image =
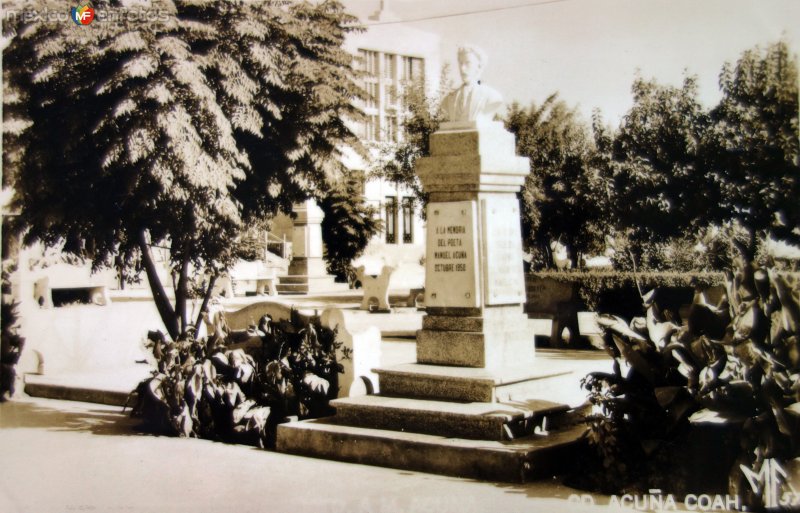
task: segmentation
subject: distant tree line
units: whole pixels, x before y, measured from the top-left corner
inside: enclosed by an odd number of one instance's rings
[[[615,130],[606,126],[597,111],[590,127],[556,95],[526,109],[513,103],[504,121],[517,138],[518,153],[531,157],[531,173],[520,196],[524,206],[523,233],[528,246],[542,268],[553,266],[552,243],[558,240],[566,249],[574,267],[579,267],[583,255],[602,252],[609,244],[615,251],[614,262],[623,269],[638,266],[653,269],[718,269],[728,265],[732,258],[741,257],[750,260],[762,254],[767,238],[796,245],[800,242],[800,168],[798,164],[798,78],[796,60],[783,40],[764,48],[746,50],[735,64],[724,64],[719,78],[722,100],[709,110],[699,103],[696,78],[688,75],[680,88],[637,77],[632,86],[633,105]]]

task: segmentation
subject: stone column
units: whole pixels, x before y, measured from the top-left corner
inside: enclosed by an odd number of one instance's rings
[[[532,364],[534,359],[534,336],[528,329],[527,317],[522,313],[525,295],[520,226],[520,206],[516,196],[529,172],[529,159],[516,156],[514,136],[497,121],[445,123],[430,139],[430,156],[419,160],[417,171],[424,188],[431,195],[427,210],[427,230],[425,302],[427,313],[417,337],[417,363],[494,369]]]
[[[322,210],[312,198],[293,206],[293,212],[297,215],[293,222],[292,245],[293,256],[289,266],[289,275],[322,276],[327,274],[325,264],[323,260],[323,246],[321,225],[324,215]]]

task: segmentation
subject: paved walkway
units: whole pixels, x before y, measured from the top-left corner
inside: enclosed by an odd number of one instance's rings
[[[35,513],[94,512],[273,512],[426,512],[473,512],[592,511],[609,509],[582,506],[569,502],[571,494],[581,493],[552,480],[523,485],[499,484],[285,455],[244,446],[237,446],[200,440],[152,436],[135,431],[137,422],[113,407],[78,402],[25,398],[0,404],[0,456],[4,470],[0,474],[0,511],[6,513],[29,512]],[[608,504],[608,497],[592,496],[598,504]]]

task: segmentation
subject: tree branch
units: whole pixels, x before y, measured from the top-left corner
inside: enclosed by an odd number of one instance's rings
[[[203,313],[206,309],[210,300],[211,295],[216,281],[218,277],[218,273],[214,273],[211,277],[208,285],[204,295],[203,301],[194,324],[195,332],[199,330],[201,322],[203,318]]]

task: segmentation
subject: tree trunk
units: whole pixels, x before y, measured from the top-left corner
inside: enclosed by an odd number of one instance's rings
[[[175,315],[178,319],[181,334],[184,333],[188,325],[186,306],[186,304],[188,293],[188,275],[189,261],[188,257],[184,257],[181,262],[181,266],[179,272],[179,278],[175,287]]]
[[[166,329],[170,337],[175,341],[180,334],[180,328],[178,323],[178,319],[161,282],[156,271],[156,265],[151,254],[145,231],[143,230],[139,232],[139,239],[138,243],[146,273],[155,304]]]
[[[200,324],[203,319],[203,313],[206,309],[208,305],[215,283],[218,276],[215,272],[211,277],[208,285],[204,295],[203,301],[194,324],[196,333],[200,328]]]

